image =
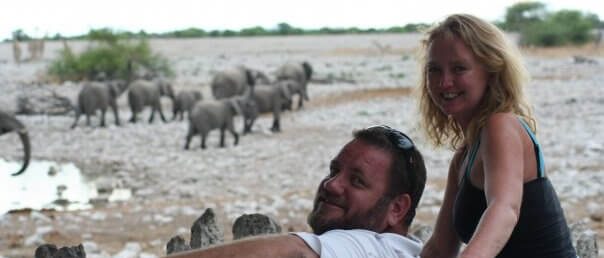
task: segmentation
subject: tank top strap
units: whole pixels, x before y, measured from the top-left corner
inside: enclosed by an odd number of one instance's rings
[[[542,154],[540,146],[537,140],[535,135],[532,131],[527,123],[523,119],[519,117],[518,119],[530,137],[533,143],[535,153],[537,156],[538,176],[539,177],[545,177],[544,164],[543,154]]]
[[[474,144],[472,144],[472,145],[469,152],[468,162],[465,171],[465,177],[469,178],[471,170],[477,154],[478,150],[480,146],[480,137],[478,137],[478,138]]]

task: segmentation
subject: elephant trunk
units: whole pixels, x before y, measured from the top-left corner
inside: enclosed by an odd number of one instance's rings
[[[15,176],[19,175],[25,171],[29,164],[31,151],[30,140],[27,132],[24,128],[18,131],[18,133],[22,142],[24,150],[24,161],[23,165],[20,170],[12,174],[12,176]]]

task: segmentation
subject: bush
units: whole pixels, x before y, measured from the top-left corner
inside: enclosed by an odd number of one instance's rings
[[[581,12],[573,10],[562,10],[549,15],[543,21],[532,23],[524,27],[521,31],[522,40],[521,44],[525,45],[544,46],[577,45],[584,44],[593,39],[589,32],[598,25],[595,24],[592,16],[588,15],[583,15]]]
[[[126,79],[133,78],[133,73],[139,69],[144,69],[155,75],[173,76],[173,73],[166,59],[156,54],[153,54],[149,45],[145,39],[138,39],[136,42],[125,40],[119,35],[107,29],[102,30],[94,30],[89,33],[87,38],[91,40],[91,44],[85,51],[78,55],[76,54],[65,44],[65,48],[59,53],[59,58],[53,61],[48,68],[47,73],[61,81],[70,80],[76,81],[96,79],[101,74],[111,79]]]

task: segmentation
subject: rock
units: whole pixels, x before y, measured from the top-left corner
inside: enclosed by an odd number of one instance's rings
[[[190,247],[193,249],[203,248],[217,243],[222,243],[224,240],[224,236],[223,232],[216,223],[215,214],[212,208],[208,208],[193,224],[191,228],[191,236]]]
[[[187,245],[186,240],[180,236],[175,236],[171,238],[167,244],[166,249],[167,255],[169,255],[173,253],[176,253],[186,251],[191,249],[189,245]]]
[[[52,258],[58,250],[56,246],[52,244],[43,244],[36,248],[35,253],[35,258]]]
[[[588,230],[581,233],[575,242],[575,248],[577,252],[578,257],[583,258],[598,258],[597,234],[596,231]]]
[[[85,258],[86,254],[83,245],[81,244],[77,246],[69,247],[63,247],[59,249],[53,244],[43,244],[38,247],[35,251],[35,258]]]
[[[574,247],[577,252],[577,256],[581,258],[598,258],[597,233],[589,228],[587,224],[584,220],[572,224],[569,226]]]
[[[233,236],[235,240],[250,236],[266,234],[279,233],[281,232],[281,227],[271,218],[265,215],[256,213],[257,214],[245,214],[237,218],[234,223],[232,229]]]
[[[81,245],[70,247],[63,247],[58,250],[54,257],[55,258],[85,258],[86,256],[84,248],[82,244],[79,244]]]

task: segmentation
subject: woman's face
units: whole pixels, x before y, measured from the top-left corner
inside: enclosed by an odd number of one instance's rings
[[[465,128],[474,115],[478,112],[478,108],[487,88],[489,76],[483,64],[479,62],[474,54],[465,44],[462,40],[455,36],[439,36],[431,42],[428,48],[427,65],[425,69],[429,94],[432,100],[440,109],[444,113],[451,116]]]

